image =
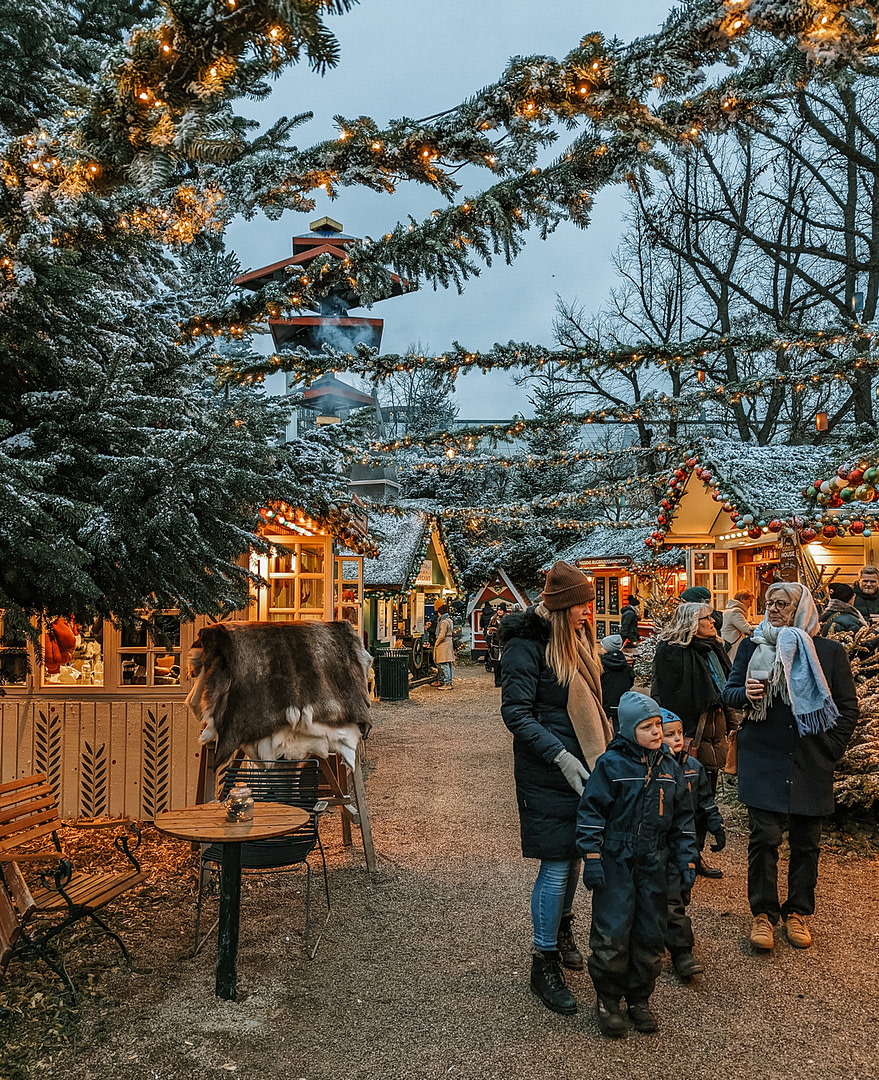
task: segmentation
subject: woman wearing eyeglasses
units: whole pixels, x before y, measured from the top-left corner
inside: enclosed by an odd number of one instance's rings
[[[681,719],[689,751],[704,766],[713,794],[716,790],[719,770],[725,766],[728,747],[728,732],[734,725],[723,704],[722,695],[730,668],[730,662],[723,643],[719,638],[710,604],[686,602],[679,604],[672,620],[658,636],[654,662],[651,695],[660,705],[674,713]],[[700,856],[697,865],[697,874],[713,878],[722,877],[722,871],[707,864]],[[696,826],[698,848],[701,853],[707,834],[707,822],[697,817]]]
[[[820,637],[819,617],[810,591],[798,583],[775,583],[767,590],[765,616],[752,637],[741,642],[723,697],[731,707],[746,709],[738,737],[738,796],[749,810],[748,894],[753,919],[749,942],[760,951],[774,948],[774,927],[783,919],[789,943],[803,949],[813,941],[805,919],[814,913],[822,818],[833,811],[833,774],[837,760],[843,755],[858,718],[858,701],[847,655],[840,642]],[[788,898],[780,905],[777,884],[778,850],[786,828],[789,835]]]

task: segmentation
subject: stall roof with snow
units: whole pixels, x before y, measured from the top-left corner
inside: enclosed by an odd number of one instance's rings
[[[635,568],[649,564],[673,566],[682,565],[684,560],[683,552],[675,546],[654,552],[644,542],[652,533],[652,523],[643,521],[634,523],[607,522],[593,526],[586,535],[561,552],[558,558],[583,567],[606,565],[630,566]],[[548,570],[551,562],[542,569]]]
[[[458,591],[460,584],[455,564],[445,540],[440,522],[435,516],[422,510],[401,508],[397,512],[370,510],[370,529],[379,549],[378,558],[367,558],[364,563],[364,586],[367,593],[386,592],[406,592],[417,585],[438,586],[444,589]]]

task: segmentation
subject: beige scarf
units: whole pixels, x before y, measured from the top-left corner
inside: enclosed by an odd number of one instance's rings
[[[605,751],[613,736],[612,726],[602,708],[601,674],[602,668],[588,640],[577,635],[578,664],[576,673],[568,688],[567,712],[585,759],[588,769],[592,770],[598,757]],[[536,607],[536,614],[542,618],[549,620],[549,613],[542,603]]]

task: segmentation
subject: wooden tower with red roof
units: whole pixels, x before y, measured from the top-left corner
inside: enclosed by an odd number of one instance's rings
[[[361,306],[361,299],[354,285],[343,282],[318,301],[313,308],[298,315],[270,318],[269,325],[276,351],[304,348],[317,353],[325,343],[341,350],[349,350],[358,344],[379,348],[384,324],[381,318],[350,317],[349,310]],[[293,254],[288,258],[238,276],[234,284],[256,291],[271,281],[287,283],[293,290],[299,280],[306,284],[310,264],[322,255],[341,260],[347,259],[347,249],[359,239],[344,233],[342,224],[326,216],[311,223],[309,234],[292,237]],[[377,405],[375,398],[358,390],[330,374],[317,380],[303,392],[302,414],[311,414],[315,423],[331,423],[347,417],[349,410]],[[406,283],[396,275],[392,275],[393,297],[407,291]]]

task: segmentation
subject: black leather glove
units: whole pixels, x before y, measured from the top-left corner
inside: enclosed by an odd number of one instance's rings
[[[710,850],[713,852],[718,852],[723,850],[726,847],[727,839],[725,830],[722,826],[712,833],[715,843],[711,845]]]
[[[681,871],[681,881],[683,889],[688,892],[692,889],[695,883],[696,873],[695,868],[689,867]]]

